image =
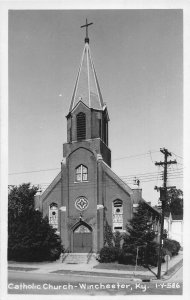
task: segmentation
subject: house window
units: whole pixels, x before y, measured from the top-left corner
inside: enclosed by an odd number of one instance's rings
[[[58,205],[55,203],[51,203],[49,207],[49,223],[53,228],[58,229]]]
[[[76,181],[79,182],[83,182],[88,180],[88,171],[87,167],[83,166],[85,165],[81,165],[77,167],[76,170]]]
[[[77,114],[76,118],[77,120],[77,140],[81,140],[86,139],[86,116],[83,112],[79,112],[81,113]]]
[[[123,201],[119,199],[117,199],[113,201],[112,212],[112,217],[113,231],[123,231]]]

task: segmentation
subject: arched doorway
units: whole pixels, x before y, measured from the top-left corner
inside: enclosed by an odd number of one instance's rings
[[[82,221],[81,221],[77,224],[76,224],[73,230],[73,252],[76,253],[87,253],[91,251],[92,247],[92,228],[86,223]]]

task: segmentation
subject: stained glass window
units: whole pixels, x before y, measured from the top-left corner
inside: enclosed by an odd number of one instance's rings
[[[49,222],[52,227],[58,229],[58,207],[56,203],[51,203],[49,207]]]
[[[117,199],[113,201],[112,212],[112,217],[113,231],[123,231],[123,201],[119,199]]]

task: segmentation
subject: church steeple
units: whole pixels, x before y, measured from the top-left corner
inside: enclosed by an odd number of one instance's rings
[[[86,33],[84,50],[83,51],[80,65],[75,86],[72,98],[69,112],[71,112],[80,100],[81,101],[88,107],[91,108],[98,110],[103,110],[104,105],[99,85],[96,73],[93,62],[89,45],[88,28],[88,26],[92,25],[94,23],[88,23],[86,18],[86,24],[80,27],[86,27]]]
[[[111,167],[111,152],[108,147],[108,126],[109,118],[107,108],[103,100],[94,66],[92,59],[89,45],[88,28],[92,23],[88,23],[86,19],[86,24],[80,27],[85,27],[86,31],[85,44],[77,77],[69,111],[67,118],[67,141],[70,145],[67,147],[72,147],[71,144],[73,144],[73,147],[81,146],[83,142],[86,148],[86,142],[91,143],[93,148],[96,146],[97,153],[102,155],[104,161]]]

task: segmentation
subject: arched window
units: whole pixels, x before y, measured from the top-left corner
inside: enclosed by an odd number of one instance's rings
[[[117,199],[113,201],[112,212],[112,219],[113,227],[113,231],[123,231],[123,201],[119,199]]]
[[[77,122],[77,140],[81,140],[86,139],[86,116],[83,112],[79,112],[81,113],[77,114],[76,118]]]
[[[75,176],[75,180],[78,182],[83,182],[88,180],[88,168],[81,164],[82,165],[78,166],[75,170],[76,170]]]
[[[49,207],[49,223],[53,228],[58,229],[58,205],[55,203],[51,203]]]

